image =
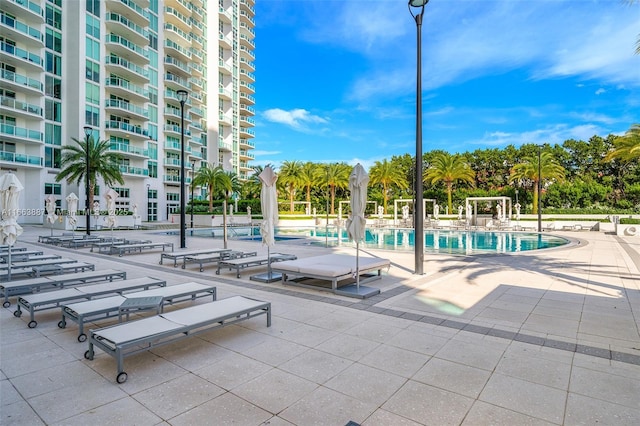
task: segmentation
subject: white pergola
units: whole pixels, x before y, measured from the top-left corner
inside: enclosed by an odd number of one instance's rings
[[[343,204],[350,204],[350,201],[346,201],[342,200],[344,201],[339,201],[338,217],[338,221],[342,219],[343,208]],[[367,201],[367,204],[373,204],[374,206],[374,214],[377,213],[377,209],[378,205],[377,201]]]
[[[492,204],[495,202],[501,204],[501,211],[498,220],[503,221],[511,218],[512,214],[512,198],[504,196],[500,196],[498,197],[467,197],[465,201],[465,206],[471,202],[473,207],[472,223],[475,223],[478,213],[478,203],[483,202]],[[507,213],[507,206],[508,208],[508,216]]]

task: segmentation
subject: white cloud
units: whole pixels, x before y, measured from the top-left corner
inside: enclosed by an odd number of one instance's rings
[[[295,109],[288,111],[277,108],[264,111],[263,115],[266,120],[287,125],[297,130],[304,130],[307,124],[323,124],[329,121],[317,115],[313,115],[308,111],[304,109]]]
[[[598,95],[600,95],[606,93],[606,90],[602,88],[601,88],[597,90],[596,90],[595,94]]]

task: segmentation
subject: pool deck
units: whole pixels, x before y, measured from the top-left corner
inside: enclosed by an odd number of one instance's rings
[[[361,301],[314,290],[250,281],[249,277],[266,269],[247,270],[239,280],[231,270],[216,276],[214,266],[199,270],[158,264],[161,252],[151,251],[119,258],[78,249],[65,249],[37,243],[39,235],[49,235],[50,229],[27,225],[17,244],[96,264],[96,269],[126,269],[129,278],[148,276],[161,277],[170,285],[192,280],[217,285],[219,299],[238,294],[272,302],[273,322],[269,329],[260,317],[126,358],[127,383],[115,383],[115,360],[98,350],[93,361],[83,359],[88,343],[77,343],[77,328],[58,329],[59,310],[39,312],[37,329],[27,329],[28,316],[14,318],[15,298],[10,309],[0,308],[0,424],[49,425],[125,424],[148,425],[345,425],[350,421],[364,425],[573,425],[577,424],[640,425],[640,237],[620,237],[602,232],[552,232],[575,240],[571,247],[505,255],[458,256],[425,254],[424,276],[413,276],[414,257],[411,252],[366,250],[367,254],[391,259],[393,265],[381,280],[367,284],[381,288],[381,294]],[[336,252],[356,254],[352,243],[331,249],[287,241],[277,242],[274,251],[296,254],[299,258]],[[142,238],[179,245],[178,236],[137,231],[125,231],[127,238]],[[187,236],[187,249],[222,248],[222,240],[191,237]],[[267,252],[260,242],[229,240],[229,249]],[[101,327],[114,321],[99,321]]]

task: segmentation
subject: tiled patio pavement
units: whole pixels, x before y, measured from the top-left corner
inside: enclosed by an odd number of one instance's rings
[[[14,307],[0,310],[0,370],[1,424],[38,425],[130,424],[343,425],[350,420],[365,425],[479,425],[562,424],[637,425],[640,418],[640,238],[623,238],[593,232],[569,232],[562,235],[581,239],[575,248],[509,256],[462,257],[426,254],[425,277],[412,276],[413,254],[409,253],[374,251],[374,255],[391,258],[394,266],[374,285],[382,288],[382,295],[362,301],[311,290],[249,281],[248,276],[261,270],[246,270],[239,281],[232,272],[215,275],[213,265],[200,274],[195,267],[184,270],[168,265],[158,266],[158,251],[118,258],[76,250],[39,247],[96,264],[97,269],[112,268],[125,269],[132,278],[147,275],[164,278],[171,284],[194,280],[217,285],[219,298],[240,294],[272,302],[274,318],[271,328],[266,328],[263,316],[125,359],[129,380],[121,386],[115,383],[115,360],[98,351],[93,362],[83,359],[86,344],[76,342],[77,328],[58,329],[59,311],[38,312],[38,328],[27,329],[25,317],[13,318]],[[305,256],[326,253],[325,248],[278,243],[278,251]],[[48,235],[48,229],[27,226],[19,244],[35,248],[38,234]],[[221,245],[221,241],[188,237],[189,249]],[[177,243],[178,237],[134,231],[126,234]],[[230,241],[230,248],[266,251],[259,243]],[[353,253],[353,248],[343,247],[338,250]]]

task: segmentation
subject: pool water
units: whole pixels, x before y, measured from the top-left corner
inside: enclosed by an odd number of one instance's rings
[[[479,231],[451,230],[426,230],[424,234],[425,251],[436,253],[464,254],[513,253],[558,247],[569,244],[569,240],[555,235],[519,232]],[[287,228],[277,227],[275,241],[282,241],[301,240],[309,244],[326,246],[337,246],[354,244],[348,237],[346,230],[333,227],[297,228]],[[414,251],[414,229],[402,229],[388,228],[374,229],[368,228],[363,242],[359,243],[361,248],[407,251]],[[260,241],[259,227],[228,228],[228,235],[229,239]],[[206,237],[222,238],[222,231],[219,227],[215,229],[197,229],[187,235]]]

